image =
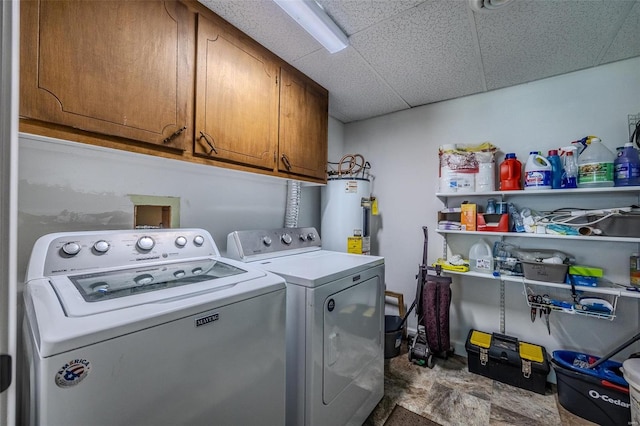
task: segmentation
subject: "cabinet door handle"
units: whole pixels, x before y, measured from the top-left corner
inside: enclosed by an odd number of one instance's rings
[[[166,144],[170,142],[177,137],[185,130],[188,128],[185,126],[182,127],[177,130],[172,134],[163,140],[163,143]]]
[[[281,158],[287,170],[290,171],[291,169],[291,165],[289,160],[286,154],[282,154],[282,156]]]
[[[200,136],[199,140],[204,138],[204,139],[206,143],[210,148],[210,149],[207,154],[209,155],[213,152],[216,154],[218,154],[217,150],[216,150],[214,145],[213,138],[209,135],[202,131],[200,131]]]

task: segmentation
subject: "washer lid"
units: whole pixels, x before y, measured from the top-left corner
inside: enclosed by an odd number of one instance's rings
[[[384,257],[352,254],[325,250],[320,250],[307,253],[270,259],[253,263],[284,278],[288,283],[310,287],[316,287],[376,266],[384,264]]]
[[[231,288],[238,283],[265,276],[264,272],[255,270],[249,271],[214,258],[205,258],[181,262],[144,265],[134,268],[102,270],[75,275],[50,277],[50,281],[68,317],[81,317],[143,304],[159,302],[172,299],[188,297],[201,293]]]

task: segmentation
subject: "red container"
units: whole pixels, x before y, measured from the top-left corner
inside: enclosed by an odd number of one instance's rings
[[[504,160],[500,165],[500,190],[522,190],[522,165],[519,160],[517,160],[515,153],[507,153]]]

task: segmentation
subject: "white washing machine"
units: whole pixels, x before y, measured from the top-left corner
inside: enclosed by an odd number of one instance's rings
[[[322,250],[320,237],[314,228],[287,228],[274,230],[236,231],[227,236],[227,256],[247,262],[282,276],[287,281],[287,313],[286,324],[287,354],[286,425],[293,426],[361,425],[383,397],[384,387],[384,259],[380,257],[358,255]]]
[[[24,334],[28,385],[23,398],[23,424],[48,425],[282,425],[285,421],[285,314],[286,288],[284,279],[248,264],[222,258],[210,234],[200,229],[79,232],[45,235],[35,243],[29,264],[24,292],[25,306]]]

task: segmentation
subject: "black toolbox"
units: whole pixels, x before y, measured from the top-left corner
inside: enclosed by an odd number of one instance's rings
[[[465,346],[468,358],[468,371],[511,385],[545,395],[546,387],[546,379],[550,369],[546,349],[541,346],[525,342],[519,342],[518,338],[498,333],[486,333],[472,329],[469,332]]]

